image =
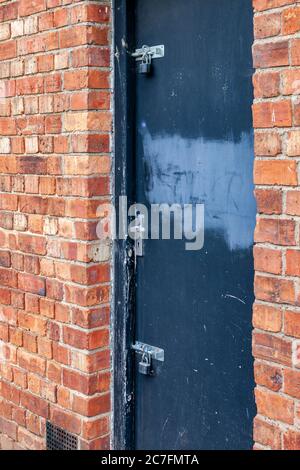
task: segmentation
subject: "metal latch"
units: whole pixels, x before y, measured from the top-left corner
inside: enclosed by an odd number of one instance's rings
[[[141,48],[136,50],[132,55],[136,60],[136,61],[140,61],[138,68],[139,73],[145,75],[150,75],[152,70],[152,60],[155,59],[164,57],[164,45],[150,47],[150,46],[145,45]]]
[[[135,217],[136,224],[135,226],[131,226],[130,228],[130,232],[132,233],[134,237],[135,249],[135,256],[140,257],[144,256],[143,255],[143,242],[145,235],[144,218],[144,214],[138,213],[136,213],[136,219]]]
[[[164,45],[152,46],[146,46],[145,44],[142,48],[136,49],[132,54],[132,58],[133,56],[136,60],[137,61],[141,61],[144,59],[145,55],[147,55],[151,56],[151,60],[159,58],[163,58],[165,54],[165,47]]]
[[[140,342],[136,342],[136,343],[132,345],[132,349],[137,352],[143,355],[143,354],[148,355],[154,360],[161,361],[159,362],[164,362],[164,350],[160,348],[153,346]]]

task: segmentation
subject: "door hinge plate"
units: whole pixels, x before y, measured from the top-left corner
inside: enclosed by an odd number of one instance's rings
[[[162,362],[164,362],[164,350],[160,348],[153,346],[140,342],[136,342],[136,343],[132,345],[132,349],[138,353],[143,354],[147,354],[151,356],[151,359],[156,360]]]

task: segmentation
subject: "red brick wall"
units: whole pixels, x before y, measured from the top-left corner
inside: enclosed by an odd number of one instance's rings
[[[256,302],[254,306],[254,320],[253,351],[255,358],[256,400],[258,413],[254,425],[255,448],[288,449],[300,449],[300,233],[299,229],[300,203],[299,176],[300,134],[300,2],[289,0],[253,0],[255,11],[254,21],[255,33],[255,42],[253,50],[254,64],[257,70],[254,79],[255,102],[253,108],[255,135],[255,148],[256,160],[254,174],[259,215],[255,235],[256,245],[254,250],[256,275],[255,284]]]
[[[78,436],[81,449],[108,448],[110,436],[110,352],[109,348],[110,250],[108,245],[98,241],[95,232],[97,207],[108,200],[110,192],[110,134],[111,130],[110,61],[110,1],[44,0],[0,1],[0,373],[0,447],[6,449],[15,448],[40,449],[45,447],[45,423],[47,419]]]

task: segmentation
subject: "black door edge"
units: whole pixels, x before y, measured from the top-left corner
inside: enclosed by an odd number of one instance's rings
[[[114,240],[114,288],[112,306],[112,318],[111,325],[113,332],[113,397],[112,401],[113,413],[113,448],[117,450],[129,450],[134,448],[134,405],[133,362],[130,350],[134,335],[134,272],[127,258],[128,242],[123,240]],[[113,0],[114,54],[113,66],[114,66],[114,187],[113,197],[117,215],[118,214],[118,196],[126,195],[129,202],[133,201],[135,187],[134,189],[134,129],[133,114],[135,96],[134,89],[134,72],[132,68],[132,60],[128,52],[134,48],[134,0]]]

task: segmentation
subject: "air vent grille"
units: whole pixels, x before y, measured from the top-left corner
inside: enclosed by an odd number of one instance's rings
[[[78,439],[77,437],[58,427],[47,421],[46,430],[46,440],[47,450],[77,450],[78,446]]]

